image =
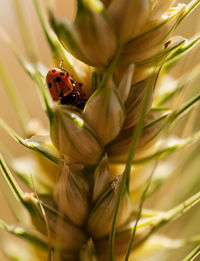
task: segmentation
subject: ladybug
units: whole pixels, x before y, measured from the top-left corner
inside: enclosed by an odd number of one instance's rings
[[[76,81],[71,77],[70,78],[69,74],[66,69],[62,67],[62,61],[60,67],[60,69],[58,68],[53,68],[48,71],[46,78],[46,82],[51,95],[54,101],[59,102],[59,104],[68,105],[72,105],[77,107],[83,109],[86,100],[84,98],[85,95],[81,87],[83,85],[82,84]]]

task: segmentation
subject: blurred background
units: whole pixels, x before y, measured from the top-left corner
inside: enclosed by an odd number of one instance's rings
[[[16,88],[22,99],[29,115],[33,118],[38,118],[44,126],[48,126],[48,122],[41,108],[41,103],[36,88],[31,79],[26,75],[21,67],[16,60],[9,48],[1,38],[0,40],[0,62],[5,68],[10,78],[12,83]],[[27,26],[31,28],[32,42],[40,61],[49,69],[53,66],[49,49],[47,44],[37,16],[33,4],[31,0],[26,0],[23,7],[26,11]],[[13,42],[23,55],[26,56],[22,38],[20,33],[16,10],[16,2],[23,2],[12,0],[0,0],[0,33],[2,29],[9,35]],[[22,135],[16,114],[11,102],[0,79],[0,117],[4,119],[8,124],[13,129],[20,135]],[[184,20],[175,32],[176,35],[181,35],[187,38],[191,37],[198,32],[200,32],[200,8],[197,8],[191,15]],[[171,201],[175,204],[182,200],[177,191],[177,186],[180,190],[185,189],[178,175],[176,179],[169,180],[166,185],[159,193],[166,193],[166,202],[154,202],[154,207],[159,207],[161,210],[163,205],[167,208],[172,206],[167,195],[170,194],[175,199]],[[178,77],[196,64],[200,62],[199,49],[196,49],[188,56],[172,71],[172,75]],[[10,138],[6,132],[0,129],[0,145],[4,147],[15,156],[23,155],[27,150]],[[75,9],[73,0],[55,0],[56,6],[56,11],[58,16],[66,16],[70,19],[73,19]],[[13,216],[8,204],[3,195],[0,189],[0,218],[7,221],[10,225],[13,221]],[[186,166],[184,176],[181,169],[181,175],[188,178],[188,183],[194,174],[195,177],[200,174],[200,159],[198,156],[191,166]],[[184,98],[188,95],[192,96],[200,89],[199,78],[198,80],[192,83],[184,94]],[[182,127],[177,127],[177,132],[183,131],[183,127],[185,127],[185,123],[183,120]],[[170,232],[172,236],[176,234],[176,230]],[[191,231],[191,224],[185,230]],[[190,219],[190,216],[186,215],[184,219]],[[0,260],[5,260],[0,253]],[[41,3],[45,6],[45,1],[41,1]],[[156,200],[158,194],[152,199]],[[152,205],[152,200],[147,204]],[[178,1],[186,3],[190,1]],[[185,150],[180,153],[187,153]],[[195,210],[195,215],[197,215],[197,210]],[[198,121],[198,128],[200,125]],[[184,182],[186,182],[184,177]]]

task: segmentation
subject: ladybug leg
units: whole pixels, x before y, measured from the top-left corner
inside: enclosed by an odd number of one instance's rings
[[[71,82],[72,82],[73,85],[75,82],[75,80],[73,78],[69,77]]]
[[[68,71],[64,68],[60,68],[65,72],[66,72],[68,78],[69,74]]]

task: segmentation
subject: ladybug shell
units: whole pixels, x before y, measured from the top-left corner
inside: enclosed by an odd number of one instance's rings
[[[46,78],[46,82],[49,89],[51,95],[54,101],[60,101],[61,98],[66,96],[72,93],[73,91],[73,86],[71,81],[69,77],[67,72],[61,69],[55,68],[48,70],[48,72]]]

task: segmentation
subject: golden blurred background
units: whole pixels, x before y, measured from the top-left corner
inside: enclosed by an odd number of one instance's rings
[[[0,43],[0,61],[6,69],[12,83],[16,88],[22,99],[29,115],[33,118],[39,118],[44,126],[48,126],[48,121],[42,109],[39,97],[36,88],[33,83],[25,73],[16,60],[9,48],[1,38]],[[33,40],[33,44],[40,61],[46,65],[49,68],[53,66],[51,59],[50,51],[46,41],[33,5],[31,0],[23,1],[26,12],[27,25],[31,28],[31,35]],[[20,33],[15,6],[15,0],[0,0],[0,29],[4,31],[9,35],[13,42],[23,55],[25,55],[25,51],[22,38]],[[0,117],[4,119],[8,124],[13,129],[20,135],[22,135],[16,114],[11,102],[0,79]],[[200,21],[199,16],[200,12],[200,8],[197,8],[179,27],[176,32],[177,35],[181,35],[185,37],[190,37],[200,31]],[[0,146],[3,146],[15,156],[24,155],[22,154],[28,151],[25,149],[10,138],[6,132],[0,129]],[[195,49],[184,61],[177,66],[173,72],[174,75],[178,76],[182,73],[196,64],[200,61],[199,49]],[[73,3],[76,1],[70,0],[55,0],[57,16],[66,16],[72,20],[75,10]],[[14,220],[10,209],[6,200],[3,195],[2,191],[0,191],[0,218],[11,224]],[[200,88],[198,82],[196,82],[194,89]],[[0,260],[5,260],[0,253]],[[41,2],[45,8],[45,0]],[[185,3],[188,1],[181,1]]]

